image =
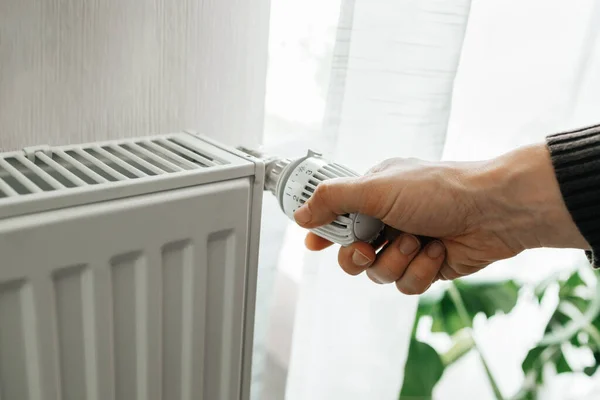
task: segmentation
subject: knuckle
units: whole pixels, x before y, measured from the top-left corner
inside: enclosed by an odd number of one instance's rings
[[[449,260],[446,265],[457,275],[462,276],[471,274],[477,271],[483,267],[476,265],[466,264],[462,262],[452,262],[452,260]]]
[[[426,287],[429,283],[431,280],[429,274],[430,274],[430,270],[429,269],[421,268],[416,268],[412,273],[412,279],[418,287]]]
[[[372,167],[367,171],[366,175],[369,176],[367,175],[375,174],[384,170],[387,168],[388,168],[389,162],[389,160],[384,160],[384,161],[377,164]]]
[[[331,183],[328,181],[323,181],[318,185],[313,196],[314,197],[320,200],[324,200],[326,195],[330,192],[331,187]]]
[[[369,193],[375,186],[376,188],[377,178],[371,175],[362,175],[364,176],[356,177],[353,182],[355,187],[357,191],[363,191]],[[362,194],[364,193],[359,193]]]
[[[379,212],[383,203],[388,196],[389,198],[389,188],[382,187],[382,180],[375,176],[366,175],[356,178],[356,195],[361,199],[362,199],[360,207],[361,211],[372,216],[378,217]]]
[[[447,280],[453,280],[458,278],[464,275],[466,275],[465,273],[461,272],[461,266],[456,264],[453,264],[445,263],[440,270],[440,274]]]
[[[318,197],[325,202],[332,199],[333,196],[336,189],[343,185],[346,185],[352,182],[347,178],[334,178],[328,179],[320,182],[315,191],[314,196]]]
[[[403,159],[399,158],[388,158],[372,167],[368,170],[367,175],[385,171],[398,164],[403,162]]]
[[[330,200],[331,200],[332,182],[326,181],[322,181],[317,187],[312,197],[310,202],[318,207],[329,206]]]
[[[450,280],[454,279],[456,275],[451,269],[447,268],[444,268],[440,270],[440,274],[444,280]]]
[[[406,268],[406,265],[402,265],[392,266],[386,264],[382,266],[383,274],[386,278],[386,279],[390,281],[394,281],[398,280],[401,276],[401,272]]]
[[[387,263],[376,262],[372,267],[367,270],[369,277],[377,281],[377,283],[385,284],[394,282],[398,280],[401,276],[401,271],[404,269],[401,265],[397,266],[392,266]]]
[[[463,264],[457,264],[452,267],[452,270],[458,275],[465,275],[471,272],[471,268]]]

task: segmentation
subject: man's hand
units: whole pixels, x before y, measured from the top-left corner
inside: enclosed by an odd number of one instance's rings
[[[376,249],[366,243],[358,243],[340,249],[338,259],[340,265],[347,274],[356,275],[366,270],[371,280],[383,284],[395,282],[398,289],[404,294],[422,294],[438,279],[449,280],[474,273],[495,261],[512,257],[526,249],[540,247],[571,247],[585,249],[589,247],[575,225],[562,199],[546,145],[536,145],[517,150],[494,160],[468,163],[430,163],[417,160],[390,159],[375,167],[364,176],[357,178],[329,180],[319,185],[313,196],[295,214],[296,223],[306,228],[314,228],[332,222],[337,215],[358,212],[378,218],[388,225],[405,233],[395,239],[376,254]],[[309,232],[305,245],[312,250],[321,250],[332,244]],[[416,236],[427,236],[437,238],[423,246]]]

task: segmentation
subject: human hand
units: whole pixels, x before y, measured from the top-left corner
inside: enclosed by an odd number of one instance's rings
[[[412,159],[390,159],[373,168],[363,177],[328,180],[320,184],[312,197],[294,215],[297,223],[304,228],[314,228],[332,222],[337,215],[357,212],[378,218],[388,225],[405,233],[394,239],[378,252],[370,244],[358,242],[339,250],[338,261],[344,271],[354,276],[365,270],[370,279],[379,284],[395,283],[398,289],[404,294],[422,294],[438,279],[449,280],[475,273],[495,261],[512,257],[526,249],[541,247],[569,247],[585,249],[589,246],[575,225],[563,201],[546,146],[541,144],[523,148],[489,161],[459,163],[451,162],[430,163]],[[305,244],[311,250],[322,250],[332,243],[309,232]],[[424,236],[436,238],[423,246],[416,236]]]

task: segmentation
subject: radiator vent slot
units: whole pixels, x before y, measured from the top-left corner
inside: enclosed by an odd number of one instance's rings
[[[189,140],[188,136],[176,134],[164,136],[70,146],[38,148],[32,151],[16,152],[0,154],[0,203],[14,197],[38,193],[59,191],[123,181],[142,180],[169,174],[177,174],[218,167],[229,163],[194,144],[195,140]]]

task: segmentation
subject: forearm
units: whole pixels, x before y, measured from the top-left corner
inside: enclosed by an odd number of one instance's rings
[[[510,247],[525,249],[545,247],[590,249],[590,245],[576,224],[565,202],[553,166],[550,152],[544,143],[521,148],[490,161],[483,163],[478,186],[482,189],[480,195],[484,218],[482,225],[496,232]]]

